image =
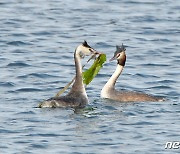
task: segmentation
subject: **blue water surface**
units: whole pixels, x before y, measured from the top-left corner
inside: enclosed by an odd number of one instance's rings
[[[36,1],[26,0],[0,0],[0,7],[0,100],[0,153],[5,154],[37,154],[44,153],[48,154],[57,153],[97,153],[108,154],[112,153],[145,154],[180,153],[180,149],[165,149],[165,143],[169,141],[180,141],[180,67],[180,0],[152,0],[148,1],[142,0],[75,0],[77,1],[70,0],[62,1],[54,0],[48,1],[40,0]],[[115,50],[115,45],[121,45],[123,42],[127,47],[127,59],[125,68],[116,85],[117,89],[122,89],[143,92],[157,96],[161,96],[166,98],[165,102],[152,102],[123,103],[101,99],[100,94],[101,89],[116,68],[116,62],[107,62],[96,78],[91,83],[86,89],[90,102],[86,109],[82,110],[64,109],[42,109],[36,108],[38,103],[55,95],[58,90],[65,86],[75,76],[73,54],[75,49],[83,40],[87,40],[92,47],[107,54],[107,59],[111,58]]]

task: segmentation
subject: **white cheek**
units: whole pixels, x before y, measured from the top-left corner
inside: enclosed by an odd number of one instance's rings
[[[84,52],[85,55],[87,56],[91,54],[92,53],[88,50],[90,49],[85,49]]]

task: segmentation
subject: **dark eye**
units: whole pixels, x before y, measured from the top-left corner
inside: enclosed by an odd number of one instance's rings
[[[90,50],[88,51],[93,52],[91,48],[88,49]]]

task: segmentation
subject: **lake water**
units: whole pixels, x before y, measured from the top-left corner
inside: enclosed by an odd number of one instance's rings
[[[0,153],[3,154],[39,154],[44,152],[48,154],[57,153],[107,153],[150,154],[154,153],[158,154],[167,153],[180,153],[180,149],[164,149],[166,142],[171,141],[180,141],[180,50],[180,0],[152,0],[148,1],[142,0],[103,0],[74,0],[61,1],[55,0],[47,1],[39,0],[35,1],[29,0],[0,0],[0,8],[0,88],[0,118],[1,122],[0,129]],[[107,54],[107,59],[111,58],[115,50],[115,45],[120,45],[123,43],[128,46],[126,51],[127,59],[125,68],[116,85],[116,89],[124,89],[134,91],[139,91],[154,95],[166,97],[166,102],[151,102],[123,103],[101,99],[100,94],[101,89],[111,75],[114,71],[116,66],[116,62],[107,62],[93,81],[86,89],[90,103],[85,110],[74,111],[73,109],[40,109],[36,107],[40,101],[47,99],[53,96],[72,79],[75,73],[74,68],[73,53],[75,49],[84,39],[94,48]]]

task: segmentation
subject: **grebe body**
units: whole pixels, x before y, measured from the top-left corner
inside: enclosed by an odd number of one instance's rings
[[[95,50],[88,45],[86,41],[83,42],[83,43],[76,48],[74,55],[75,66],[76,72],[75,80],[70,91],[67,95],[58,97],[53,97],[47,100],[46,100],[39,105],[39,107],[55,107],[67,107],[80,108],[85,107],[86,104],[88,104],[88,99],[85,88],[83,82],[82,76],[82,72],[81,57],[88,56],[94,54],[99,54]]]
[[[121,74],[125,65],[126,59],[125,47],[122,45],[121,47],[117,46],[116,47],[117,50],[116,51],[114,54],[114,56],[111,60],[117,59],[117,66],[115,71],[103,88],[101,91],[101,97],[117,101],[124,102],[145,102],[149,101],[153,102],[158,101],[163,101],[164,99],[149,95],[144,93],[129,91],[118,91],[115,89],[115,85],[118,78]]]

